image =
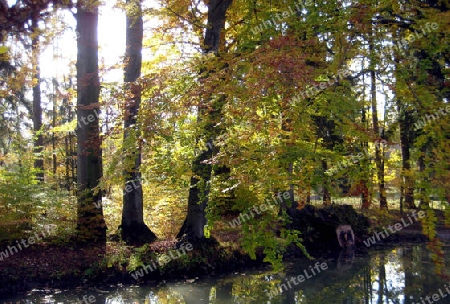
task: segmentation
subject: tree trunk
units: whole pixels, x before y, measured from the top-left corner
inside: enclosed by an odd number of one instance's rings
[[[203,135],[207,138],[211,138],[208,142],[208,147],[213,147],[207,150],[203,150],[194,160],[192,166],[193,176],[191,177],[188,204],[187,216],[177,236],[192,243],[202,242],[205,238],[204,233],[204,228],[207,223],[206,214],[206,208],[208,200],[209,190],[209,183],[211,179],[212,169],[212,165],[203,162],[212,157],[214,148],[212,145],[214,139],[218,131],[214,129],[215,121],[220,118],[221,109],[225,101],[221,97],[218,102],[211,106],[207,99],[199,106],[197,118],[199,122],[205,121],[205,129]],[[221,41],[223,42],[223,36],[221,40],[221,32],[224,27],[225,23],[227,9],[231,4],[232,0],[210,0],[208,4],[208,18],[204,41],[203,51],[205,54],[218,52]],[[197,141],[201,140],[198,137]]]
[[[290,181],[289,190],[290,198],[286,200],[284,197],[280,205],[281,209],[286,210],[287,214],[292,217],[295,214],[298,207],[299,206],[297,201],[295,201],[295,193],[294,184]],[[283,115],[282,122],[282,130],[286,132],[285,134],[293,132],[292,124],[292,120],[287,117]],[[289,135],[283,135],[281,136],[286,142],[286,152],[290,153],[289,152],[290,147],[295,146],[295,142],[291,139]],[[286,163],[286,169],[289,176],[289,180],[292,180],[293,174],[293,162]],[[287,109],[283,109],[281,113],[285,113]],[[290,156],[286,155],[285,157],[287,158]],[[283,163],[283,160],[280,161]],[[284,188],[282,191],[284,192]]]
[[[68,192],[70,192],[70,183],[71,185],[70,178],[70,151],[69,140],[68,136],[65,136],[64,140],[65,146],[65,187]]]
[[[33,119],[34,141],[34,149],[35,157],[34,168],[38,170],[36,176],[39,182],[44,182],[44,162],[42,154],[43,150],[42,119],[41,95],[40,80],[40,76],[39,57],[40,53],[39,42],[39,36],[35,32],[32,41],[32,53],[33,71],[34,73],[33,78],[36,82],[33,86]],[[38,21],[37,17],[32,19],[32,27],[33,31],[38,31]]]
[[[372,116],[373,130],[377,138],[380,137],[380,132],[378,119],[377,108],[376,88],[375,65],[373,57],[374,53],[373,30],[370,39],[369,44],[369,48],[371,59],[370,75],[371,81],[371,98]],[[382,147],[376,143],[375,148],[375,160],[377,173],[380,205],[380,209],[388,210],[385,185],[385,181],[384,162],[381,150]]]
[[[428,149],[428,145],[424,144],[420,149],[421,153],[419,157],[418,161],[420,176],[420,200],[419,207],[429,207],[430,199],[429,193],[430,185],[428,175],[426,171],[426,164],[425,160],[427,153]]]
[[[333,135],[335,131],[335,124],[333,120],[331,120],[324,116],[314,116],[314,120],[316,125],[317,134],[318,138],[323,139],[322,145],[324,148],[332,150],[337,143],[342,143],[342,139],[338,136]],[[331,192],[330,192],[332,185],[331,180],[327,174],[325,173],[328,169],[328,164],[326,159],[321,159],[320,163],[322,174],[322,200],[323,206],[331,205]]]
[[[369,189],[370,173],[368,169],[370,160],[364,159],[362,162],[363,166],[361,166],[361,170],[363,170],[362,174],[361,185],[362,190],[361,193],[361,198],[362,204],[361,206],[362,210],[367,210],[370,208],[371,204],[370,190]],[[363,106],[362,113],[362,117],[361,121],[364,126],[365,128],[366,126],[366,121],[367,123],[366,115],[366,111]],[[364,150],[368,149],[368,142],[364,141],[362,144],[362,149]]]
[[[106,241],[106,228],[101,201],[101,192],[97,188],[102,175],[102,161],[101,140],[99,126],[99,92],[98,55],[98,39],[97,35],[98,21],[98,7],[86,7],[81,3],[77,4],[77,29],[79,36],[77,43],[78,50],[77,61],[77,187],[77,197],[78,201],[77,212],[77,227],[80,243],[86,243],[97,242],[104,245]]]
[[[127,92],[126,96],[131,96],[126,100],[124,120],[124,145],[123,150],[125,167],[124,171],[125,183],[123,193],[123,204],[121,228],[122,239],[129,245],[139,245],[156,240],[156,235],[145,225],[143,215],[143,191],[141,183],[141,174],[140,170],[141,162],[141,148],[140,144],[136,148],[136,142],[139,142],[139,135],[137,125],[137,120],[141,99],[141,88],[137,81],[141,74],[142,60],[142,55],[143,25],[141,4],[140,0],[127,0],[127,5],[132,6],[127,8],[126,25],[126,47],[124,77],[124,81],[127,88]]]
[[[57,137],[55,133],[56,132],[52,132],[52,161],[53,177],[54,175],[56,182],[57,180],[57,169],[58,165],[57,160]],[[53,81],[53,94],[52,99],[53,103],[52,118],[52,126],[54,129],[57,125],[57,100],[55,92],[55,82],[57,81]],[[60,183],[56,183],[57,186]]]
[[[411,163],[410,148],[412,145],[411,137],[410,135],[412,124],[412,118],[410,112],[406,109],[401,110],[401,106],[399,103],[400,115],[399,123],[400,131],[401,152],[402,156],[402,170],[404,198],[404,207],[407,209],[415,209],[416,207],[414,203],[414,180],[411,174]]]
[[[412,134],[413,121],[412,112],[407,108],[409,107],[408,102],[403,101],[396,91],[396,96],[397,110],[399,114],[399,120],[398,118],[400,137],[402,162],[400,194],[400,212],[403,213],[403,209],[415,209],[416,207],[414,203],[414,180],[411,174],[411,157],[410,150],[413,145],[413,132]],[[400,59],[401,57],[398,51],[394,48],[395,78],[397,83],[410,81],[400,72],[402,68]],[[399,44],[401,39],[400,38],[399,31],[394,31],[393,34],[395,44]]]
[[[324,174],[322,175],[323,181],[323,193],[322,198],[323,206],[327,206],[331,205],[331,195],[329,190],[330,186],[330,182],[328,177],[325,173],[328,169],[328,165],[326,160],[324,158],[322,161],[321,159],[322,171]]]

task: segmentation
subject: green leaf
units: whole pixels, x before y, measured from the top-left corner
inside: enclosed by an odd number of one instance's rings
[[[329,78],[325,75],[320,75],[314,79],[317,82],[328,82],[329,80]]]

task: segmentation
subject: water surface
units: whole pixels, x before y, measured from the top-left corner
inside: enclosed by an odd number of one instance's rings
[[[344,251],[338,257],[326,259],[319,262],[303,260],[288,264],[284,273],[275,274],[265,271],[238,273],[217,278],[197,279],[187,279],[177,282],[163,282],[157,286],[114,286],[99,288],[64,290],[34,290],[11,299],[0,301],[2,303],[101,303],[107,304],[144,303],[154,304],[165,303],[169,304],[174,303],[199,304],[204,303],[267,303],[274,304],[283,303],[322,304],[326,303],[337,304],[397,304],[450,303],[450,281],[444,277],[450,277],[450,268],[444,267],[450,263],[450,247],[445,247],[444,263],[439,270],[433,260],[434,255],[423,246],[407,246],[389,250],[375,251],[362,255]]]

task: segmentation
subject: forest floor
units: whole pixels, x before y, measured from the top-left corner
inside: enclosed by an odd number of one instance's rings
[[[260,267],[264,265],[261,255],[257,260],[253,260],[239,249],[239,240],[241,236],[241,232],[239,228],[231,230],[225,229],[217,231],[212,235],[220,242],[220,247],[214,246],[208,250],[190,252],[188,258],[174,259],[158,271],[152,272],[137,280],[131,276],[132,272],[139,269],[139,265],[148,265],[155,253],[168,252],[175,249],[175,240],[164,240],[158,241],[142,249],[128,247],[116,242],[108,242],[105,248],[77,248],[68,244],[53,244],[49,242],[41,242],[0,261],[0,298],[35,288],[66,288],[96,284],[135,284],[143,281],[156,283],[164,279],[171,280],[186,279],[198,276],[212,276],[235,271]],[[420,222],[415,222],[375,244],[375,248],[427,242],[427,238],[423,235]],[[372,231],[380,231],[389,225],[393,225],[407,219],[408,212],[402,215],[397,211],[390,211],[388,216],[382,221],[377,220],[377,213],[365,214],[371,219]],[[450,229],[444,227],[444,213],[436,210],[438,235],[443,241],[450,242]],[[141,261],[130,271],[130,259],[137,259]],[[357,250],[367,251],[364,245],[360,245]]]

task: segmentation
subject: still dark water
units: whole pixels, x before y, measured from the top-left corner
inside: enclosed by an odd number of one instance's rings
[[[432,261],[435,256],[424,246],[397,247],[391,250],[373,251],[368,254],[359,256],[351,253],[342,252],[339,258],[324,260],[316,265],[316,261],[304,261],[288,264],[284,273],[273,274],[266,271],[241,273],[219,278],[162,283],[158,286],[116,286],[109,288],[102,288],[63,290],[34,290],[26,294],[10,299],[0,301],[2,303],[91,303],[114,304],[137,303],[160,304],[185,303],[190,304],[209,303],[213,304],[238,303],[263,303],[342,304],[397,304],[446,304],[450,303],[450,247],[444,247],[444,256],[438,264]]]

